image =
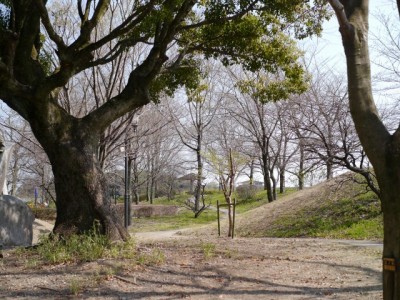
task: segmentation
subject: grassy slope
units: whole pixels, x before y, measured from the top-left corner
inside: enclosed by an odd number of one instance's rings
[[[382,217],[380,211],[380,204],[376,196],[372,193],[365,193],[365,188],[352,182],[347,175],[334,179],[305,190],[294,193],[279,200],[243,214],[237,217],[237,235],[241,236],[264,237],[314,237],[382,240],[383,232]]]
[[[365,188],[349,180],[349,175],[344,175],[308,189],[296,192],[288,191],[287,195],[278,195],[278,200],[272,203],[267,204],[265,191],[258,192],[252,199],[242,200],[236,195],[238,200],[236,230],[236,236],[269,237],[316,237],[383,240],[383,227],[379,201],[373,193],[365,193]],[[201,214],[199,218],[195,219],[192,212],[184,208],[175,216],[158,217],[134,219],[130,232],[156,231],[176,229],[201,226],[213,223],[209,228],[207,234],[215,234],[217,214],[215,208],[217,201],[224,203],[223,193],[216,191],[207,191],[205,198],[207,204],[211,204],[215,209],[208,209]],[[189,196],[182,194],[172,201],[161,198],[155,200],[155,204],[174,205],[182,205]],[[38,208],[34,210],[37,218],[48,219],[54,219],[55,211],[51,209]],[[222,228],[227,228],[223,221]]]
[[[382,217],[380,211],[380,204],[376,196],[370,192],[365,194],[365,187],[355,183],[351,179],[350,175],[344,175],[305,190],[296,192],[291,191],[286,195],[280,196],[276,202],[266,203],[266,196],[264,191],[260,192],[251,200],[239,200],[237,208],[236,235],[244,237],[313,237],[330,238],[382,240],[383,232]],[[223,204],[223,197],[220,192],[212,191],[205,195],[206,202],[213,205],[215,209],[207,210],[201,214],[199,218],[194,219],[192,211],[182,208],[180,213],[175,216],[134,219],[134,225],[131,230],[135,232],[167,230],[184,228],[210,224],[207,234],[216,234],[216,213],[215,208],[217,200]],[[178,195],[177,199],[170,201],[160,198],[155,200],[155,204],[182,204],[189,195]],[[221,228],[227,227],[223,220]]]

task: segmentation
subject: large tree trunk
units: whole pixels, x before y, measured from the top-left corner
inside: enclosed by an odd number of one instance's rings
[[[96,154],[98,140],[96,134],[80,127],[78,121],[70,119],[57,128],[67,129],[58,132],[56,128],[45,128],[37,123],[32,126],[33,132],[40,142],[48,156],[53,170],[57,199],[56,203],[57,215],[54,229],[55,233],[65,236],[73,234],[80,234],[91,230],[97,222],[98,230],[112,240],[126,240],[129,236],[128,232],[118,220],[117,216],[107,192],[108,186]]]
[[[395,168],[393,168],[391,173],[389,169],[385,176],[380,176],[379,184],[381,189],[381,197],[384,220],[384,239],[383,258],[394,259],[396,266],[396,271],[387,270],[383,269],[383,283],[384,299],[389,300],[400,299],[400,231],[400,167],[400,160],[398,156],[395,160],[396,162]]]
[[[380,119],[373,98],[371,86],[370,62],[368,50],[368,0],[344,2],[344,11],[340,1],[329,1],[334,8],[339,22],[347,61],[350,109],[360,140],[374,168],[380,188],[380,195],[384,220],[384,240],[383,257],[384,261],[395,260],[392,269],[384,268],[383,273],[383,295],[385,300],[391,300],[400,299],[400,179],[400,126],[392,136]]]

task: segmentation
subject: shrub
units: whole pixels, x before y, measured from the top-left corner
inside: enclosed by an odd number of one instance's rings
[[[249,200],[255,200],[257,192],[260,189],[253,185],[241,185],[236,188],[236,191],[239,198],[244,201]]]
[[[94,230],[93,230],[85,234],[78,235],[74,234],[66,238],[62,238],[58,236],[46,236],[41,238],[39,246],[34,250],[45,263],[54,264],[73,262],[78,262],[93,261],[102,258],[133,258],[136,253],[134,240],[118,243],[111,243],[106,236],[99,234]]]
[[[134,217],[144,217],[163,216],[172,216],[177,214],[179,207],[174,205],[136,205],[132,206],[132,212]]]
[[[35,217],[35,218],[43,220],[55,220],[56,218],[56,210],[55,208],[41,207],[31,207],[31,209]]]

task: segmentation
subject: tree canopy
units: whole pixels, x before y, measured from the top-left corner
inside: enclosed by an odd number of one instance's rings
[[[29,122],[35,136],[44,149],[51,163],[54,175],[57,198],[57,218],[54,231],[61,234],[86,231],[92,227],[94,220],[100,220],[101,231],[114,239],[125,238],[128,234],[118,223],[107,196],[106,180],[96,155],[101,135],[110,124],[124,115],[157,99],[164,92],[172,94],[179,85],[195,88],[199,82],[200,73],[198,60],[211,58],[219,60],[225,65],[241,64],[248,71],[263,71],[284,75],[291,86],[302,83],[305,79],[304,72],[297,61],[301,53],[295,48],[293,40],[321,32],[321,22],[327,15],[323,1],[200,0],[140,0],[136,1],[80,0],[45,1],[39,0],[7,1],[2,0],[0,20],[0,98]],[[121,88],[110,94],[105,102],[94,101],[83,91],[74,94],[75,101],[85,103],[91,101],[96,104],[80,115],[74,115],[62,105],[60,94],[72,80],[87,70],[110,66],[125,53],[129,53],[129,70],[120,79]]]

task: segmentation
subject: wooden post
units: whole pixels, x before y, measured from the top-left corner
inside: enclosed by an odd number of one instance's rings
[[[235,218],[236,202],[236,198],[234,198],[233,209],[233,220],[232,224],[233,222],[232,227],[232,239],[234,238],[235,224]]]
[[[218,236],[220,236],[220,221],[219,206],[219,200],[217,200],[217,211],[218,227]]]

